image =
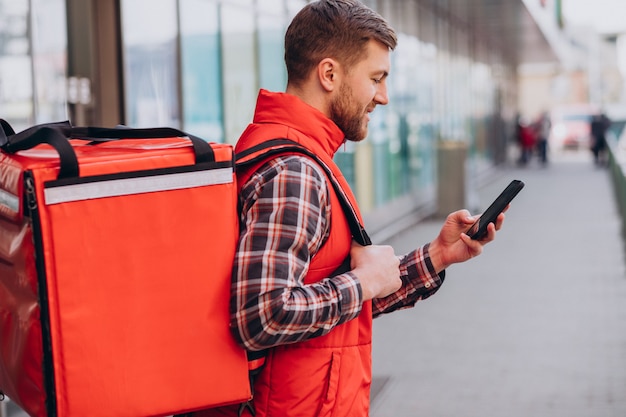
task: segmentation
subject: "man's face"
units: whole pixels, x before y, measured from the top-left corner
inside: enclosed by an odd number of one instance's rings
[[[366,48],[366,57],[345,72],[337,93],[330,105],[330,117],[344,133],[347,140],[358,142],[366,138],[368,130],[369,114],[379,104],[384,105],[388,103],[386,80],[390,67],[389,49],[385,45],[371,39]]]

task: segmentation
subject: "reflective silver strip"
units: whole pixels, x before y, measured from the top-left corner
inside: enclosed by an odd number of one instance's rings
[[[233,171],[230,167],[217,169],[143,177],[98,181],[47,188],[44,191],[45,204],[48,205],[99,198],[163,191],[190,188],[211,185],[233,183]]]
[[[19,198],[15,195],[5,190],[0,189],[0,205],[6,206],[11,210],[15,212],[19,212],[19,208],[20,202]]]

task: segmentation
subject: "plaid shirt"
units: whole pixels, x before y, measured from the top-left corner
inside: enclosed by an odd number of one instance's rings
[[[299,156],[282,156],[272,160],[252,176],[241,190],[241,232],[233,272],[233,298],[231,302],[231,324],[237,328],[235,335],[241,344],[251,351],[266,349],[273,346],[301,341],[326,334],[335,327],[358,316],[363,304],[361,286],[356,276],[350,272],[327,278],[312,284],[305,284],[304,280],[311,260],[329,236],[331,210],[328,186],[322,170],[312,160]],[[427,244],[400,258],[401,289],[388,297],[372,300],[373,316],[412,306],[418,301],[428,297],[438,290],[443,281],[444,273],[438,275],[432,267]]]

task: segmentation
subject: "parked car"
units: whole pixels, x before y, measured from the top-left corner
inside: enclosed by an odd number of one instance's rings
[[[591,144],[591,124],[592,118],[601,112],[597,107],[590,105],[583,104],[574,106],[561,107],[554,109],[551,113],[551,131],[549,141],[552,149],[589,149]]]

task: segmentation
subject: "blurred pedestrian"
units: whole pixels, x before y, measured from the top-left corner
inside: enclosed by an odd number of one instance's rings
[[[536,149],[539,160],[542,165],[546,165],[548,161],[547,157],[548,143],[549,134],[550,136],[551,122],[550,117],[548,112],[544,110],[540,115],[538,119],[535,123],[536,145]]]
[[[593,116],[591,123],[591,148],[594,158],[594,163],[599,166],[607,164],[607,149],[606,134],[611,123],[610,119],[603,113]]]
[[[521,117],[518,117],[516,128],[516,132],[518,144],[520,148],[520,156],[518,160],[518,165],[525,165],[529,162],[531,157],[536,143],[535,134],[534,130],[531,125],[524,123]]]

